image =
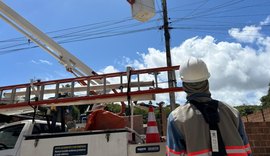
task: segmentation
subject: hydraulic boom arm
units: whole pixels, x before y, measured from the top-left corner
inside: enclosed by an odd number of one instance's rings
[[[0,17],[5,21],[15,28],[17,30],[23,34],[32,41],[34,42],[40,47],[50,54],[55,58],[62,64],[65,66],[66,70],[72,73],[76,76],[89,76],[97,74],[90,68],[70,53],[53,40],[40,30],[25,19],[5,4],[0,0]],[[98,82],[96,83],[100,83],[102,82]]]

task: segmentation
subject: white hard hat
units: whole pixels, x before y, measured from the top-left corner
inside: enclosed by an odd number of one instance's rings
[[[184,83],[185,82],[189,83],[200,82],[206,80],[210,77],[210,73],[208,71],[206,64],[200,59],[194,57],[190,57],[185,63],[180,66],[180,77]]]

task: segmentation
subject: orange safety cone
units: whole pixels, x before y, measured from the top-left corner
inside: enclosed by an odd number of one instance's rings
[[[148,118],[147,128],[146,135],[146,143],[154,143],[161,142],[160,139],[160,135],[158,131],[157,124],[154,112],[154,110],[153,106],[151,106],[149,107]]]

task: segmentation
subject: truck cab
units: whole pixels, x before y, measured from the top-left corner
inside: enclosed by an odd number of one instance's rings
[[[25,135],[29,135],[45,133],[51,133],[51,132],[48,125],[46,121],[39,120],[35,120],[33,123],[32,120],[23,120],[25,121],[20,121],[8,124],[6,124],[0,127],[0,155],[3,156],[15,156],[20,155],[20,151],[22,140],[23,140]],[[57,124],[57,125],[54,132],[61,132],[61,128],[59,124]]]

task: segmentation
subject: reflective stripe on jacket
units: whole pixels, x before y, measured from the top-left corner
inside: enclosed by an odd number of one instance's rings
[[[211,150],[209,132],[209,125],[205,122],[203,117],[199,110],[196,109],[196,107],[190,104],[183,105],[185,106],[180,106],[171,113],[168,118],[167,135],[167,156],[211,156]],[[219,101],[218,109],[220,117],[220,121],[218,124],[226,150],[228,156],[251,156],[251,151],[243,124],[238,111],[232,107]]]

